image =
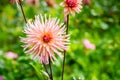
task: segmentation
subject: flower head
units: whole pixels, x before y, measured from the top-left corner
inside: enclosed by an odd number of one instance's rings
[[[81,7],[82,1],[83,0],[63,0],[65,1],[60,4],[60,5],[64,7],[64,12],[65,16],[69,14],[70,13],[74,16],[76,11],[78,14],[81,10],[82,6]]]
[[[55,52],[58,56],[62,57],[62,55],[60,51],[67,50],[68,46],[66,44],[70,43],[69,42],[68,37],[69,36],[65,34],[65,29],[66,29],[64,25],[62,24],[64,23],[59,23],[59,20],[56,18],[49,18],[51,17],[47,18],[45,15],[44,17],[41,15],[37,15],[39,16],[36,16],[34,21],[32,22],[28,21],[28,22],[25,28],[24,29],[24,33],[27,35],[26,38],[21,38],[21,39],[24,44],[24,48],[26,51],[26,53],[33,54],[33,58],[39,58],[39,60],[42,64],[43,63],[47,64],[50,57],[50,61],[51,59],[52,61],[56,59],[55,54],[54,54]]]

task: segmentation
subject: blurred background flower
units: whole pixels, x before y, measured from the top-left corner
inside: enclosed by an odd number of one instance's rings
[[[18,58],[18,55],[17,54],[10,51],[8,52],[6,52],[5,56],[9,58],[14,59]]]
[[[0,80],[3,80],[2,76],[0,76]]]
[[[26,2],[26,4],[33,6],[38,6],[39,5],[39,1],[41,0],[25,0]]]
[[[56,3],[55,0],[45,0],[48,6],[53,7],[55,7]]]
[[[86,5],[90,5],[91,4],[91,0],[85,0],[82,2]]]
[[[9,0],[9,2],[13,4],[15,1],[16,0]]]
[[[95,50],[96,48],[95,44],[91,43],[88,39],[84,39],[83,42],[85,48],[88,49]]]

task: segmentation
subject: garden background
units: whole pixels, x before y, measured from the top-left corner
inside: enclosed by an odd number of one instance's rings
[[[70,47],[68,51],[67,52],[65,68],[64,80],[120,80],[120,2],[117,0],[87,0],[88,2],[85,2],[86,0],[84,0],[83,5],[82,12],[74,16],[70,15],[69,31],[70,37]],[[36,61],[34,61],[29,57],[31,56],[26,55],[21,46],[22,44],[20,41],[20,36],[24,36],[23,32],[23,28],[25,24],[22,14],[19,7],[15,4],[11,4],[8,0],[0,0],[0,77],[4,79],[5,80],[42,80],[43,77],[45,77],[45,74],[43,66]],[[60,4],[62,0],[57,0],[54,2],[49,2],[50,0],[46,3],[46,1],[44,0],[40,0],[38,4],[32,5],[28,3],[24,0],[23,2],[23,6],[27,19],[33,19],[35,14],[36,15],[41,13],[44,14],[51,15],[52,17],[56,17],[60,18],[61,22],[63,22],[63,9],[64,8],[59,5]],[[59,57],[57,62],[56,60],[53,65],[53,72],[54,80],[61,80],[62,61]],[[10,53],[14,53],[14,56],[11,57]]]

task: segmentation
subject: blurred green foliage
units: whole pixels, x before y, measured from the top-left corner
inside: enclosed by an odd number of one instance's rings
[[[74,16],[70,15],[69,33],[71,34],[71,38],[70,39],[71,41],[70,48],[67,53],[66,60],[64,79],[65,80],[119,80],[120,78],[120,4],[118,0],[92,0],[90,4],[84,5],[83,3],[83,8],[81,13]],[[24,36],[23,32],[22,31],[25,24],[23,17],[20,11],[20,8],[15,5],[10,4],[7,0],[0,0],[0,75],[3,76],[4,80],[38,80],[47,79],[46,77],[45,79],[46,73],[42,70],[44,69],[42,65],[35,61],[31,60],[29,56],[25,54],[22,47],[21,48],[22,43],[20,43],[20,36]],[[52,15],[50,16],[55,17],[61,18],[61,22],[63,22],[63,8],[59,6],[59,5],[62,0],[56,0],[56,6],[53,8],[48,7],[44,0],[40,0],[40,2],[39,6],[30,6],[25,3],[23,5],[27,19],[33,19],[35,14],[36,15],[40,13]],[[53,70],[54,80],[61,80],[61,75],[62,61],[59,57],[57,62],[56,60],[53,65]],[[89,40],[96,45],[96,49],[94,50],[86,49],[82,41],[83,39],[87,39]],[[9,51],[11,51],[17,53],[19,57],[16,59],[10,59],[5,56],[5,53]]]

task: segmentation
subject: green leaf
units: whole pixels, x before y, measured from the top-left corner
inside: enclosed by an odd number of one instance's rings
[[[44,71],[40,70],[41,69],[37,66],[36,66],[32,63],[29,64],[34,68],[39,79],[40,80],[49,80],[47,79],[48,77],[42,72]]]

